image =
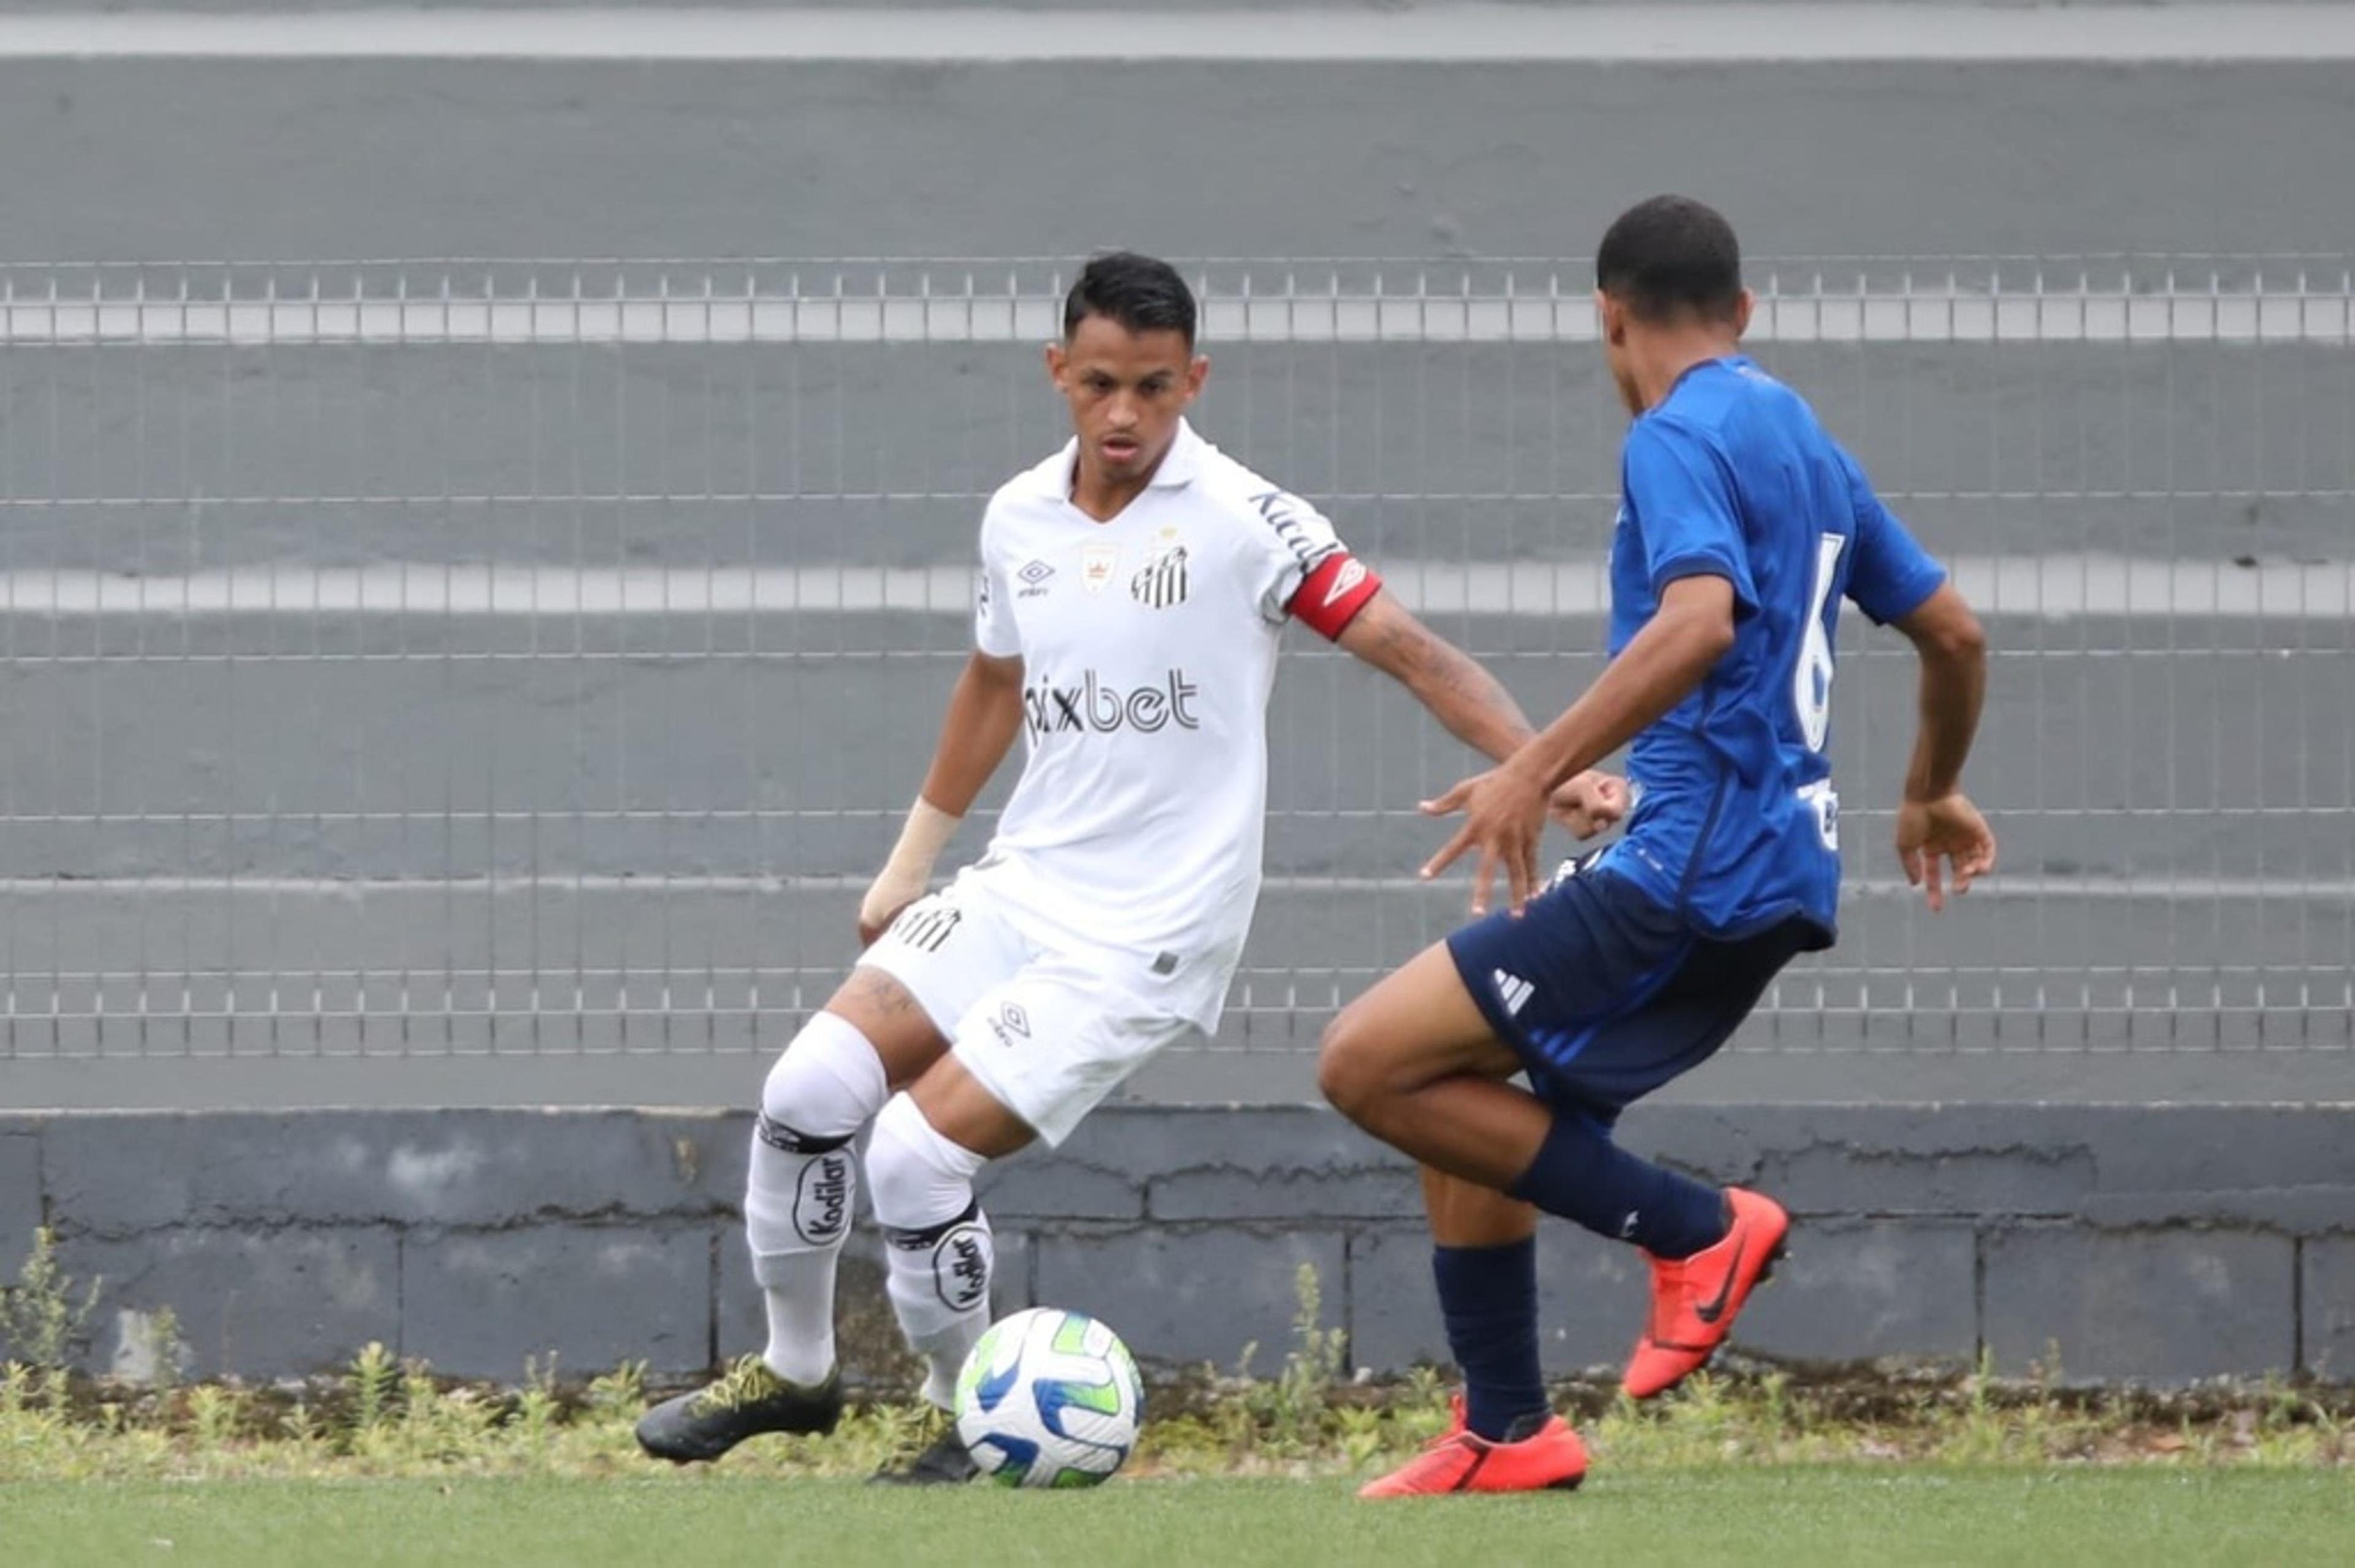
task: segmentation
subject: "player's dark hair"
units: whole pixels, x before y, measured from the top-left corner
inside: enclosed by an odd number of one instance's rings
[[[1196,337],[1197,314],[1194,298],[1178,271],[1164,261],[1128,251],[1114,251],[1096,256],[1089,261],[1065,299],[1063,333],[1067,342],[1083,320],[1092,315],[1112,319],[1134,335],[1153,331],[1178,331],[1191,349]]]
[[[1742,288],[1739,244],[1729,222],[1713,208],[1689,197],[1666,194],[1646,199],[1623,213],[1607,229],[1596,255],[1596,283],[1601,292],[1625,303],[1639,319],[1657,323],[1689,312],[1711,321],[1732,320],[1737,313]]]

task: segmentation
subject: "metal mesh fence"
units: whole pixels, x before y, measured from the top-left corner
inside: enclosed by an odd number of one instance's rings
[[[851,961],[847,912],[911,795],[966,636],[974,526],[994,485],[1062,441],[1062,414],[1038,366],[1064,282],[1052,261],[878,261],[81,266],[0,271],[0,899],[6,1058],[673,1053],[771,1050]],[[1845,627],[1835,733],[1851,872],[1842,945],[1786,975],[1751,1027],[1750,1044],[1774,1051],[2346,1051],[2355,980],[2355,280],[2344,257],[1761,261],[1754,351],[1812,400],[1987,614],[1997,645],[1990,718],[1969,782],[2005,835],[2004,872],[1941,921],[1914,907],[1883,847],[1912,729],[1911,657],[1893,639]],[[1534,715],[1556,712],[1595,671],[1619,432],[1581,267],[1551,263],[1196,262],[1214,370],[1196,423],[1231,453],[1321,505],[1410,604],[1501,673]],[[1469,763],[1401,694],[1302,638],[1278,679],[1267,894],[1218,1051],[1305,1051],[1331,1009],[1456,918],[1464,891],[1412,880],[1434,836],[1413,803]]]

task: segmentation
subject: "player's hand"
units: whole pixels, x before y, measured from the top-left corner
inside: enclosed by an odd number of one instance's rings
[[[1578,839],[1585,840],[1622,821],[1629,806],[1630,793],[1624,778],[1591,769],[1575,776],[1554,791],[1550,803],[1551,816]]]
[[[888,930],[906,906],[903,904],[890,910],[877,922],[870,922],[863,912],[858,920],[857,926],[859,945],[862,951],[870,946]]]
[[[1997,862],[1997,845],[1994,834],[1971,801],[1959,792],[1929,801],[1905,800],[1896,816],[1895,842],[1909,884],[1924,889],[1928,905],[1934,912],[1944,910],[1947,885],[1956,896],[1966,892],[1975,879],[1991,873]]]
[[[861,950],[869,946],[886,932],[907,907],[924,895],[927,884],[922,880],[910,884],[903,879],[895,879],[888,873],[879,877],[862,899],[856,921]]]
[[[1420,805],[1424,815],[1442,816],[1462,812],[1465,819],[1462,827],[1422,869],[1423,878],[1433,878],[1471,849],[1478,850],[1471,907],[1474,915],[1487,914],[1497,872],[1501,869],[1508,881],[1511,911],[1518,915],[1538,888],[1537,853],[1546,819],[1549,792],[1542,779],[1508,761],[1488,772],[1463,781],[1441,795]]]

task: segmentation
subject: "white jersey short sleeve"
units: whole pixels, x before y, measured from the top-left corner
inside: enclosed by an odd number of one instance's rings
[[[1378,586],[1316,510],[1233,462],[1184,426],[1147,488],[1115,518],[1101,524],[1072,507],[1068,495],[1077,443],[999,489],[983,528],[984,569],[975,640],[986,653],[1024,659],[1026,765],[980,868],[1021,919],[1062,946],[1081,942],[1115,955],[1124,982],[1142,997],[1213,1029],[1252,915],[1262,875],[1267,770],[1266,720],[1278,641],[1287,609],[1333,636]]]
[[[979,651],[994,657],[1013,657],[1020,653],[1018,635],[1012,612],[1009,588],[1003,576],[1004,566],[992,550],[991,530],[986,517],[980,541],[981,566],[976,591],[975,623],[975,643]]]
[[[1263,618],[1278,624],[1284,620],[1303,583],[1325,562],[1345,549],[1330,522],[1308,502],[1269,485],[1249,498],[1267,526],[1259,538],[1257,597]]]

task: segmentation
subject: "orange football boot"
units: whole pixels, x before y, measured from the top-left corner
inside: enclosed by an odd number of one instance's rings
[[[1639,1401],[1663,1392],[1702,1366],[1725,1339],[1753,1288],[1770,1277],[1774,1264],[1782,1255],[1789,1221],[1787,1212],[1771,1199],[1742,1189],[1726,1189],[1733,1219],[1729,1233],[1720,1242],[1686,1259],[1671,1261],[1647,1255],[1654,1278],[1651,1314],[1622,1381],[1625,1392]]]
[[[1364,1486],[1358,1495],[1364,1499],[1471,1492],[1492,1493],[1576,1488],[1583,1477],[1589,1463],[1583,1444],[1563,1418],[1550,1412],[1521,1417],[1502,1442],[1484,1439],[1467,1429],[1465,1402],[1460,1395],[1454,1400],[1454,1420],[1449,1429],[1425,1445],[1422,1453],[1396,1470]]]

